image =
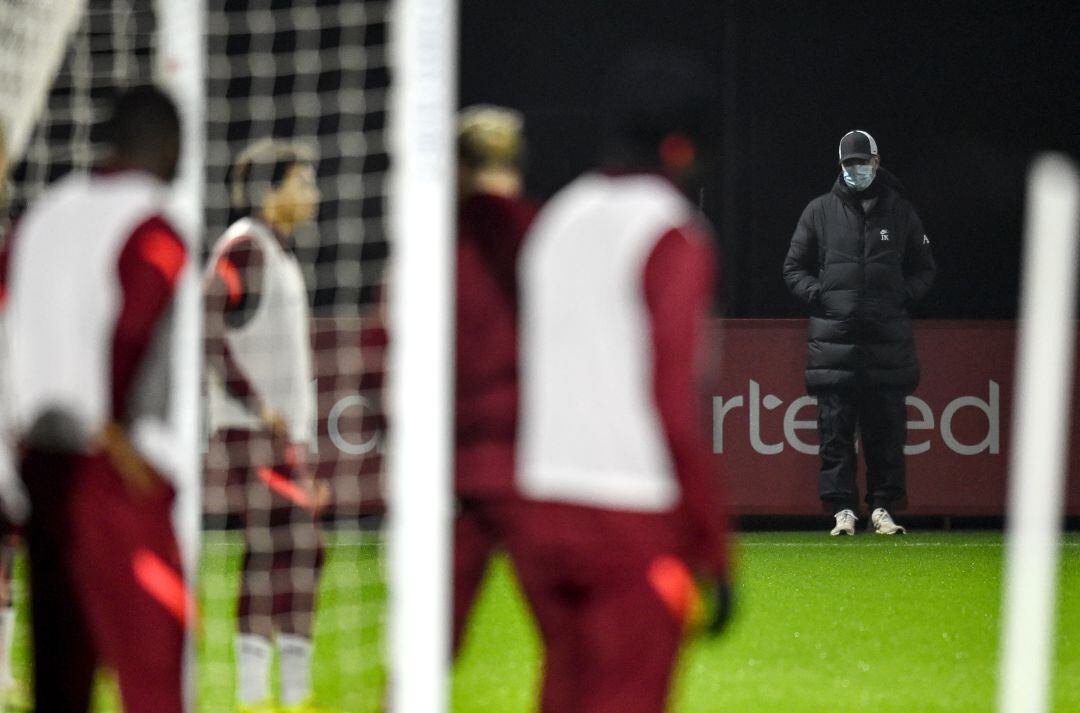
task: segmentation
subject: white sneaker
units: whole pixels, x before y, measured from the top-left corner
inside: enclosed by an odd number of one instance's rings
[[[844,535],[853,536],[855,533],[855,523],[859,520],[851,509],[843,509],[835,514],[836,525],[830,532],[830,536],[837,536]]]
[[[876,508],[871,515],[871,520],[874,530],[877,534],[886,535],[906,534],[906,529],[902,526],[896,524],[887,510],[883,508]]]

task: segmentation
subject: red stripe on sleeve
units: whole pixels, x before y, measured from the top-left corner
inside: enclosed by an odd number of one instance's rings
[[[206,350],[207,366],[221,375],[228,393],[245,404],[253,412],[258,413],[261,405],[253,385],[233,355],[226,337],[226,331],[241,326],[254,315],[261,297],[263,262],[260,250],[251,235],[241,234],[228,239],[214,265],[212,280],[206,286]]]
[[[235,319],[241,317],[245,320],[251,317],[261,297],[263,262],[261,252],[251,235],[242,234],[230,238],[214,266],[214,275],[223,287],[225,300],[221,307]]]
[[[112,358],[112,413],[114,418],[122,418],[129,390],[158,321],[168,308],[173,297],[175,281],[186,260],[186,247],[172,228],[161,216],[154,216],[137,227],[132,233],[120,254],[117,269],[122,292],[122,302],[114,334]]]
[[[186,261],[186,251],[184,246],[179,240],[177,235],[161,219],[152,219],[151,223],[144,228],[143,234],[138,237],[137,244],[138,253],[144,262],[158,270],[161,275],[170,285],[174,285]]]
[[[227,292],[227,306],[233,306],[241,301],[243,294],[243,285],[240,273],[235,264],[230,260],[228,255],[222,255],[217,262],[215,266],[215,272],[224,284]]]

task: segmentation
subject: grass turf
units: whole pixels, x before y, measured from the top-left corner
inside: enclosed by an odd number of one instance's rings
[[[678,713],[867,710],[910,710],[922,713],[994,710],[1002,564],[1002,537],[995,533],[915,533],[905,538],[832,538],[816,533],[755,533],[740,536],[737,563],[737,617],[720,640],[694,640],[683,651],[671,706]],[[379,707],[386,676],[381,662],[385,595],[381,544],[369,536],[331,535],[315,633],[314,686],[322,706],[345,713],[374,713]],[[540,652],[537,636],[507,563],[500,559],[493,567],[474,612],[470,631],[452,680],[452,710],[456,713],[533,711]],[[233,710],[233,610],[241,552],[237,537],[210,533],[205,541],[199,597],[203,616],[198,647],[200,712],[225,713]],[[1080,710],[1080,558],[1080,535],[1069,534],[1063,547],[1052,701],[1056,712]],[[107,683],[98,688],[97,712],[118,710]],[[15,655],[16,672],[26,673],[26,646],[20,642]],[[18,600],[25,605],[25,588],[18,587]]]
[[[831,712],[838,710],[908,710],[922,713],[990,711],[994,709],[1003,547],[1000,533],[915,533],[904,538],[875,537],[832,538],[816,533],[750,533],[740,537],[737,571],[737,617],[719,640],[696,640],[684,649],[671,709],[687,713]],[[530,711],[538,669],[538,644],[506,565],[500,562],[478,604],[473,625],[453,681],[454,713]],[[1080,711],[1080,570],[1080,536],[1070,534],[1063,549],[1053,689],[1054,711]]]

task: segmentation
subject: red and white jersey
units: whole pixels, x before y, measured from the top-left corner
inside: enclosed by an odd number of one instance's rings
[[[71,174],[44,193],[24,216],[3,255],[4,324],[6,332],[11,425],[17,439],[26,438],[43,413],[61,412],[65,419],[65,447],[88,453],[93,441],[109,420],[124,422],[135,445],[165,476],[171,476],[179,447],[167,419],[171,322],[168,318],[175,284],[186,259],[186,248],[162,215],[165,184],[146,172],[126,171],[101,175]]]
[[[529,498],[641,512],[667,512],[679,503],[681,491],[654,398],[652,329],[643,289],[645,265],[664,234],[692,221],[694,210],[677,189],[662,177],[646,174],[614,176],[592,173],[579,178],[557,195],[539,215],[526,241],[519,270],[520,287],[522,400],[519,457],[519,488]]]
[[[310,313],[306,288],[301,268],[295,257],[285,249],[267,225],[251,218],[244,218],[231,225],[215,246],[208,268],[207,283],[219,277],[228,282],[228,290],[238,292],[254,289],[258,302],[244,323],[224,329],[224,348],[227,352],[229,368],[240,371],[250,398],[238,398],[228,387],[226,381],[234,376],[208,371],[209,412],[211,432],[227,428],[259,430],[265,427],[254,406],[268,407],[285,419],[291,442],[312,444],[314,435],[315,399],[313,391],[313,360],[310,336]],[[241,241],[248,241],[258,255],[259,263],[256,288],[243,283],[245,275],[229,262],[231,253]]]

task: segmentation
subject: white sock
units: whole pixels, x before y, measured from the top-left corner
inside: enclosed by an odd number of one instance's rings
[[[0,687],[6,687],[14,682],[11,664],[11,658],[13,646],[15,622],[15,612],[12,606],[0,608],[0,644],[3,648],[0,652]]]
[[[253,704],[269,698],[269,672],[272,655],[272,645],[269,639],[260,635],[240,633],[236,637],[235,645],[238,681],[238,699],[241,704]]]
[[[312,652],[312,642],[308,638],[292,634],[279,634],[277,638],[279,648],[280,666],[281,704],[286,706],[299,703],[309,696],[310,690],[310,664]]]

